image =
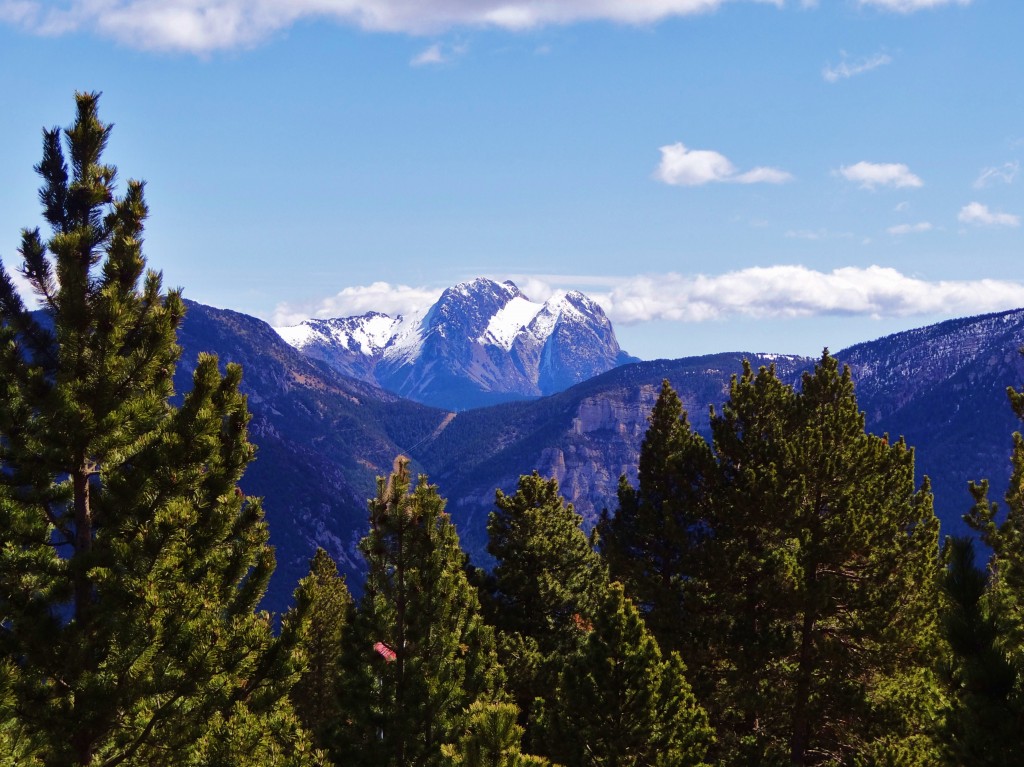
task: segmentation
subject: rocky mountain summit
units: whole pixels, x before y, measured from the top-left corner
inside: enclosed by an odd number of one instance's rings
[[[457,411],[507,401],[553,394],[634,359],[620,349],[610,322],[598,304],[578,291],[558,292],[543,303],[531,301],[515,284],[481,278],[446,289],[435,304],[421,313],[394,317],[374,311],[357,317],[308,320],[296,326],[275,328],[283,339],[309,357],[323,361],[339,374],[365,380],[413,401]]]

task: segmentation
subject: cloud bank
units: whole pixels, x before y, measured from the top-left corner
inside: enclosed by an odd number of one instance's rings
[[[690,149],[680,143],[660,147],[661,160],[653,176],[666,184],[678,186],[698,186],[713,182],[746,184],[761,183],[779,184],[791,181],[793,177],[787,172],[776,168],[766,167],[757,167],[742,173],[723,155],[713,150],[698,150]]]
[[[890,267],[846,267],[823,273],[797,264],[751,268],[716,276],[672,274],[631,278],[604,295],[593,294],[615,323],[628,324],[660,319],[694,322],[740,317],[765,318],[792,318],[831,315],[835,316],[896,317],[931,314],[955,315],[985,312],[1024,306],[1024,284],[989,280],[931,282],[907,276]]]
[[[951,317],[1024,307],[1024,283],[986,279],[962,281],[929,281],[911,277],[887,266],[843,267],[826,273],[795,264],[744,269],[719,275],[687,275],[672,273],[621,278],[574,276],[514,275],[515,282],[535,301],[543,301],[558,288],[582,288],[600,304],[615,324],[629,325],[658,320],[696,323],[740,317],[763,319],[802,318],[821,316],[852,316],[887,318],[937,314]],[[273,320],[277,326],[293,324],[310,315],[321,317],[347,316],[373,310],[399,315],[422,309],[437,299],[441,291],[379,282],[369,286],[348,288],[308,309],[281,305]],[[495,275],[504,280],[510,275]]]
[[[391,315],[405,315],[426,309],[440,297],[442,290],[438,289],[395,285],[381,281],[365,286],[346,287],[336,294],[318,301],[301,304],[282,303],[277,306],[271,319],[273,325],[279,327],[290,326],[312,317],[321,319],[361,315],[371,311],[376,311]]]
[[[94,32],[136,48],[204,53],[255,44],[300,21],[324,19],[370,31],[429,34],[459,27],[487,27],[517,30],[590,21],[605,21],[639,25],[652,23],[668,18],[710,12],[729,2],[768,3],[782,8],[784,0],[557,0],[538,2],[534,0],[72,0],[60,3],[47,0],[0,0],[0,20],[42,35],[57,35],[80,31]]]
[[[853,165],[841,167],[838,172],[843,178],[856,183],[862,188],[872,190],[881,187],[904,188],[908,187],[915,188],[923,186],[923,181],[909,170],[908,165],[897,163],[874,163],[862,161]]]

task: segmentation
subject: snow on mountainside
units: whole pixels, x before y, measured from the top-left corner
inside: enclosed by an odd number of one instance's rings
[[[324,361],[339,373],[368,381],[413,400],[455,410],[554,393],[634,359],[619,348],[611,323],[597,304],[578,291],[559,292],[543,303],[531,301],[515,284],[480,278],[448,288],[431,308],[417,315],[392,317],[374,312],[357,317],[306,321],[296,326],[275,328],[284,340],[308,356]]]

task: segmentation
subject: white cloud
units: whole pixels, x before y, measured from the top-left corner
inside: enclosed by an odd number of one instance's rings
[[[1012,184],[1019,170],[1019,162],[1015,161],[1005,163],[1001,166],[997,167],[990,167],[983,169],[979,176],[973,184],[974,188],[980,189],[988,186],[993,183],[1000,182],[1008,184]]]
[[[886,231],[892,235],[901,235],[926,232],[932,230],[933,226],[930,222],[921,222],[914,224],[902,224],[889,227]]]
[[[899,212],[904,212],[910,209],[910,204],[908,201],[904,201],[899,203],[894,207],[894,211]]]
[[[865,73],[891,63],[892,57],[883,53],[877,53],[869,57],[848,61],[845,53],[842,53],[843,60],[835,66],[828,64],[822,69],[822,76],[828,82],[833,83]]]
[[[950,5],[968,6],[973,0],[860,0],[860,5],[877,7],[887,10],[902,13],[911,13],[916,11]]]
[[[984,226],[1001,226],[1016,227],[1020,225],[1020,216],[1012,214],[992,211],[984,204],[977,202],[972,202],[962,208],[958,215],[958,220],[963,223]]]
[[[38,4],[32,0],[0,0],[0,23],[5,23],[22,26],[31,24],[36,17],[38,12]]]
[[[298,305],[283,303],[276,307],[271,321],[274,326],[280,327],[293,325],[311,317],[320,318],[331,318],[361,315],[369,311],[376,311],[391,315],[405,315],[428,308],[440,297],[442,291],[438,289],[394,285],[382,281],[366,286],[347,287],[336,294],[318,301]]]
[[[716,276],[671,274],[628,278],[608,292],[591,294],[603,307],[614,323],[627,324],[656,320],[696,322],[739,316],[762,318],[785,318],[830,315],[884,317],[897,317],[939,313],[946,315],[978,313],[1024,306],[1024,284],[997,280],[951,281],[931,282],[907,276],[892,268],[878,266],[840,268],[826,273],[796,265],[751,268]]]
[[[989,312],[1024,306],[1024,283],[997,280],[929,281],[911,277],[887,266],[843,267],[826,273],[795,264],[750,268],[719,275],[686,275],[675,273],[621,277],[574,275],[491,275],[496,279],[512,279],[533,301],[543,301],[561,289],[582,289],[599,303],[614,323],[628,325],[657,320],[700,322],[739,317],[772,319],[823,316],[899,317],[936,314],[948,316]],[[279,306],[272,320],[275,326],[292,325],[310,316],[325,317],[349,316],[376,309],[393,315],[424,309],[438,299],[441,290],[391,285],[381,282],[368,286],[347,288],[335,296],[307,307]]]
[[[882,186],[898,188],[923,186],[923,181],[909,170],[908,165],[896,163],[873,163],[862,161],[850,166],[842,166],[838,172],[846,179],[859,184],[861,188],[873,190],[877,187]]]
[[[326,19],[367,30],[431,35],[457,27],[488,27],[518,30],[588,21],[606,21],[637,25],[654,23],[664,19],[714,11],[729,0],[551,0],[542,3],[535,0],[71,0],[61,3],[39,0],[0,0],[0,22],[12,23],[39,34],[52,35],[88,30],[137,48],[184,51],[202,53],[255,44],[302,20]],[[782,6],[785,0],[745,0]]]
[[[740,173],[724,155],[712,150],[697,150],[689,149],[681,143],[660,147],[661,160],[654,174],[655,178],[669,185],[686,186],[698,186],[713,182],[739,183],[743,184],[764,183],[780,184],[793,180],[791,174],[776,168],[760,167]]]

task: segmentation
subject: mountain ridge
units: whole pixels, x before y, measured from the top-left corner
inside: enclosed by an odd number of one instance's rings
[[[307,320],[295,326],[274,328],[283,339],[308,356],[325,362],[339,374],[359,378],[415,401],[456,411],[517,399],[550,395],[616,366],[636,360],[620,348],[610,321],[597,303],[579,291],[557,292],[543,303],[531,301],[514,283],[478,278],[446,289],[429,309],[402,317],[371,311],[360,316]]]
[[[496,488],[513,491],[519,475],[535,470],[558,479],[564,495],[591,524],[604,507],[614,509],[619,474],[634,482],[639,449],[661,381],[667,378],[680,395],[695,429],[708,437],[708,406],[719,407],[728,395],[729,380],[748,358],[754,366],[775,364],[781,378],[796,385],[816,360],[800,356],[736,352],[668,360],[642,361],[619,366],[553,395],[455,412],[414,403],[376,385],[349,377],[291,347],[263,321],[241,314],[191,303],[178,342],[185,348],[176,385],[184,390],[197,352],[208,351],[244,365],[243,385],[253,416],[249,432],[259,451],[242,484],[247,493],[262,496],[279,563],[267,604],[275,610],[285,605],[316,546],[324,546],[357,588],[363,566],[355,545],[367,527],[366,499],[372,495],[376,476],[386,475],[397,453],[411,457],[414,472],[425,472],[448,501],[448,509],[474,562],[486,563],[486,523]],[[1021,427],[1006,401],[1006,388],[1024,383],[1024,362],[1017,350],[1024,344],[1023,309],[949,321],[857,344],[834,354],[850,367],[868,431],[904,437],[916,451],[917,479],[930,475],[944,534],[966,532],[960,518],[970,507],[969,480],[991,479],[993,499],[1000,500],[1008,484],[1012,432]]]

